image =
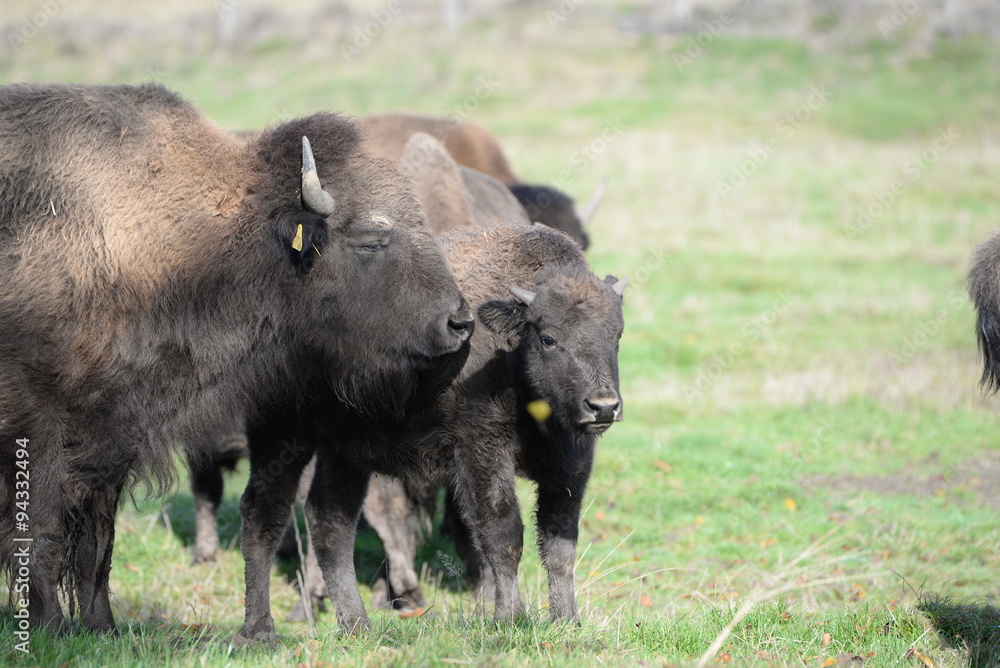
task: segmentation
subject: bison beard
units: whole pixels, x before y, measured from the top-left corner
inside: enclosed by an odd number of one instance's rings
[[[62,623],[58,589],[62,583],[86,628],[113,629],[108,590],[116,508],[121,494],[144,482],[155,491],[172,480],[175,443],[193,442],[277,403],[297,407],[310,392],[333,394],[357,409],[399,418],[425,381],[436,383],[467,349],[471,316],[439,249],[424,228],[422,212],[410,187],[388,163],[364,155],[354,123],[326,113],[292,121],[245,139],[224,132],[182,99],[158,85],[112,86],[25,84],[0,87],[0,368],[0,560],[9,572],[15,538],[31,537],[30,624]],[[30,442],[30,527],[14,526],[16,439]],[[310,173],[307,135],[315,152],[315,175]]]

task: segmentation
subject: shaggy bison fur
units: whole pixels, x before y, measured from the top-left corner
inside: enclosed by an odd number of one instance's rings
[[[141,482],[163,485],[171,478],[175,442],[198,442],[233,423],[233,416],[264,417],[275,407],[298,409],[305,396],[322,396],[350,411],[398,421],[429,379],[467,352],[471,316],[437,245],[424,228],[422,211],[407,181],[388,163],[367,156],[354,123],[326,113],[291,121],[246,139],[227,133],[164,87],[25,84],[0,88],[0,366],[0,561],[8,569],[15,606],[27,602],[31,625],[63,621],[57,586],[63,582],[87,629],[113,629],[108,588],[116,511],[122,492]],[[285,450],[258,455],[265,471],[275,456],[280,464],[294,456]]]

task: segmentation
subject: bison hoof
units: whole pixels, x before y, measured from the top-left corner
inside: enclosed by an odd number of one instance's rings
[[[272,623],[269,628],[263,625],[253,627],[245,626],[239,635],[243,638],[249,641],[268,643],[274,643],[276,638]]]
[[[233,636],[231,640],[231,644],[234,649],[239,650],[246,648],[251,648],[266,644],[271,645],[276,644],[273,632],[270,635],[270,639],[262,638],[251,638],[241,632]]]
[[[216,561],[216,556],[214,553],[209,555],[193,554],[190,564],[194,566],[200,565],[208,563],[212,563]]]
[[[367,615],[353,620],[340,620],[340,626],[348,636],[356,636],[371,631],[371,625]]]

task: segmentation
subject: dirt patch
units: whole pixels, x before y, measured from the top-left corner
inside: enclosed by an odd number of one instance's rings
[[[800,478],[799,483],[806,488],[823,488],[846,494],[867,492],[879,495],[912,495],[920,497],[934,497],[972,494],[976,498],[967,502],[994,508],[1000,508],[1000,452],[992,455],[970,459],[952,468],[941,468],[938,454],[933,454],[916,463],[913,467],[896,473],[883,475],[833,474],[821,474]],[[962,498],[957,503],[965,502]]]

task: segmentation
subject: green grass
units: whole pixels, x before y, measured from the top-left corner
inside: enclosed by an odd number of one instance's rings
[[[341,53],[349,28],[326,42],[302,44],[291,35],[221,51],[207,34],[117,41],[74,53],[44,30],[24,51],[0,59],[0,80],[138,82],[153,77],[180,91],[227,128],[253,128],[324,108],[355,114],[399,110],[467,117],[496,131],[523,178],[560,184],[581,200],[605,176],[609,193],[592,231],[594,270],[630,278],[620,364],[627,419],[604,436],[585,505],[577,571],[582,627],[547,623],[545,581],[531,536],[526,536],[521,589],[532,615],[516,626],[495,628],[449,570],[455,560],[447,541],[436,535],[420,553],[431,610],[416,620],[375,612],[373,633],[343,638],[328,611],[313,628],[281,621],[296,599],[284,572],[275,572],[271,588],[280,641],[274,646],[232,650],[229,641],[242,624],[242,563],[236,543],[241,473],[230,481],[223,510],[223,554],[215,566],[190,567],[187,548],[192,532],[190,496],[186,489],[121,510],[112,580],[120,637],[33,634],[30,657],[0,641],[0,662],[22,665],[555,665],[692,664],[710,648],[709,661],[745,665],[819,665],[846,654],[873,666],[962,665],[996,656],[995,612],[1000,566],[1000,457],[996,449],[996,400],[980,396],[972,311],[962,291],[970,251],[999,223],[1000,46],[982,41],[939,42],[927,56],[901,57],[905,44],[876,42],[818,51],[787,40],[719,38],[683,69],[673,59],[685,42],[621,37],[601,15],[582,15],[553,33],[538,9],[526,6],[510,17],[477,19],[455,34],[403,22],[391,25],[351,63]],[[374,536],[363,532],[358,551],[359,582],[366,598],[382,555]],[[769,138],[777,148],[727,197],[718,188]],[[946,126],[959,138],[911,177],[906,162],[923,155]],[[902,192],[862,230],[856,220],[896,180],[906,181]],[[790,130],[787,124],[819,85],[830,97]],[[611,121],[624,129],[614,139],[594,144]],[[0,614],[0,639],[14,637],[11,616]],[[529,525],[532,489],[522,485],[523,507]]]

